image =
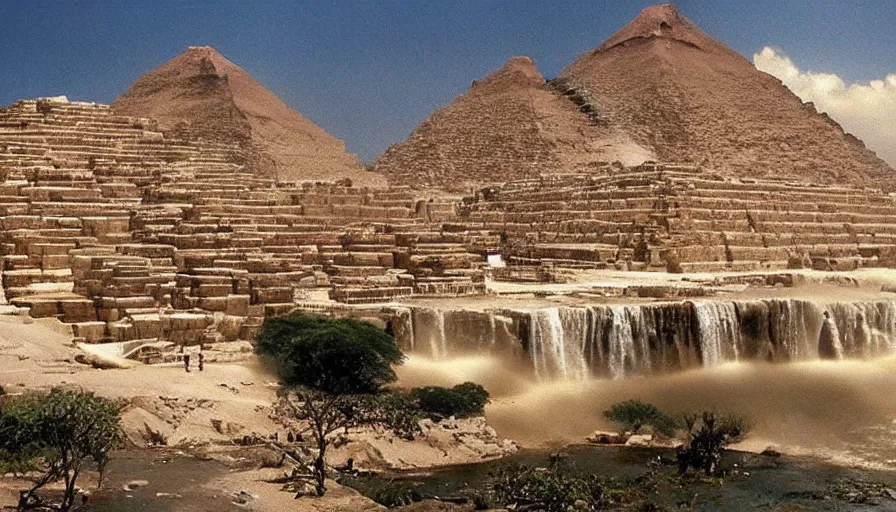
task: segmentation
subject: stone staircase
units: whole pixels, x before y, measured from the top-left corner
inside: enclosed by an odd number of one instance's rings
[[[484,292],[482,257],[457,234],[443,235],[440,222],[457,216],[454,199],[424,198],[408,188],[370,189],[330,183],[277,182],[244,170],[237,147],[212,141],[173,139],[157,130],[152,120],[117,116],[106,106],[49,99],[21,101],[0,111],[0,237],[3,293],[13,305],[30,308],[32,316],[51,316],[74,325],[76,335],[92,342],[159,338],[182,343],[198,343],[224,339],[251,339],[264,316],[288,313],[311,289],[328,288],[332,299],[348,303],[385,302],[414,295],[445,296]],[[201,315],[207,325],[197,319],[177,320],[179,314]]]
[[[652,164],[626,169],[608,167],[603,174],[555,175],[512,182],[473,199],[458,227],[500,233],[502,245],[491,249],[502,251],[509,261],[524,264],[546,264],[570,268],[612,268],[636,270],[723,271],[809,267],[822,270],[847,270],[865,266],[896,266],[896,200],[880,191],[808,184],[786,179],[734,180],[710,174],[696,167]]]

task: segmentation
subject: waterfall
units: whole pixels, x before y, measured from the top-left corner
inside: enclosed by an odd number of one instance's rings
[[[737,316],[735,305],[730,302],[706,302],[693,302],[693,304],[699,327],[699,335],[701,351],[701,359],[704,366],[714,366],[726,361],[737,361],[740,357],[742,340],[740,326]]]
[[[428,348],[428,355],[435,359],[445,359],[448,355],[448,344],[445,331],[445,314],[443,310],[431,308],[420,308],[415,310],[413,317],[413,333],[418,339],[411,345],[415,347],[424,346]]]
[[[552,378],[557,377],[568,380],[580,380],[588,377],[588,371],[583,349],[585,344],[587,319],[586,310],[579,308],[564,308],[562,315],[560,307],[537,309],[531,313],[530,336],[530,354],[537,378]]]
[[[824,303],[795,299],[755,299],[751,300],[706,300],[633,304],[565,306],[512,310],[444,310],[428,307],[413,307],[396,311],[396,338],[404,349],[441,359],[467,354],[489,355],[529,365],[538,378],[577,380],[591,377],[622,378],[713,366],[732,361],[761,361],[774,362],[807,361],[819,358],[820,337],[826,337],[824,357],[839,358],[877,357],[896,353],[896,300],[882,300]],[[825,311],[830,319],[825,323]]]
[[[849,303],[833,303],[828,305],[827,309],[838,333],[841,349],[845,357],[869,357],[890,355],[896,352],[896,301],[861,301]]]

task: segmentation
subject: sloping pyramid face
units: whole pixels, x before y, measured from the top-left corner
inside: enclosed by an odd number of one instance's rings
[[[541,173],[569,172],[584,169],[598,161],[620,161],[633,164],[652,158],[652,154],[633,144],[627,139],[595,125],[577,104],[547,83],[528,57],[513,57],[503,68],[478,82],[448,106],[435,112],[413,131],[407,141],[391,146],[373,166],[373,171],[384,173],[392,184],[409,184],[417,186],[443,186],[455,188],[533,177]],[[615,144],[605,147],[605,140],[613,140]]]
[[[181,136],[200,137],[239,144],[246,149],[248,163],[256,171],[286,180],[334,180],[349,178],[359,184],[380,184],[382,177],[363,171],[358,157],[345,152],[345,144],[285,104],[242,69],[223,57],[211,47],[191,47],[187,51],[138,79],[112,106],[117,114],[155,118],[160,122],[161,128]]]
[[[585,54],[564,70],[556,80],[588,101],[600,122],[615,127],[654,152],[659,160],[697,163],[723,173],[743,177],[786,176],[809,181],[879,187],[890,191],[896,185],[894,171],[826,115],[817,113],[813,105],[804,103],[775,78],[759,71],[748,61],[729,48],[705,35],[671,5],[667,4],[646,8],[636,19],[597,48]]]

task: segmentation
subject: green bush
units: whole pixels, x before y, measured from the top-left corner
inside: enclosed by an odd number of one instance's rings
[[[411,395],[418,405],[421,411],[428,414],[433,414],[445,417],[454,416],[458,418],[468,417],[482,414],[485,406],[489,400],[489,393],[480,385],[468,381],[450,388],[431,386],[412,389]]]
[[[519,510],[538,510],[548,512],[564,512],[584,502],[586,510],[596,510],[600,507],[604,492],[603,484],[593,475],[581,476],[558,457],[552,457],[547,469],[525,465],[513,464],[500,467],[491,475],[495,478],[494,489],[495,501],[502,506]]]
[[[636,433],[644,426],[652,426],[656,431],[668,436],[673,436],[678,425],[675,420],[662,412],[654,405],[636,400],[628,400],[611,405],[609,410],[603,412],[605,418],[622,425],[627,430]]]
[[[261,355],[269,356],[275,363],[280,376],[286,384],[304,386],[334,394],[376,393],[383,385],[397,380],[392,364],[399,364],[404,360],[404,356],[392,337],[372,324],[351,318],[334,318],[299,313],[288,317],[266,319],[257,338],[256,352]]]

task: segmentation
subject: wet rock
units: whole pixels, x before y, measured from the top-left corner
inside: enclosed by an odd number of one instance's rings
[[[651,446],[653,440],[653,436],[649,434],[636,434],[631,436],[626,440],[625,445],[627,446],[646,447]]]
[[[150,481],[139,479],[136,480],[133,480],[124,485],[123,488],[124,491],[132,491],[138,488],[148,486]]]
[[[623,444],[627,441],[623,436],[616,432],[604,431],[598,431],[593,432],[590,436],[586,437],[586,442],[597,444]]]

